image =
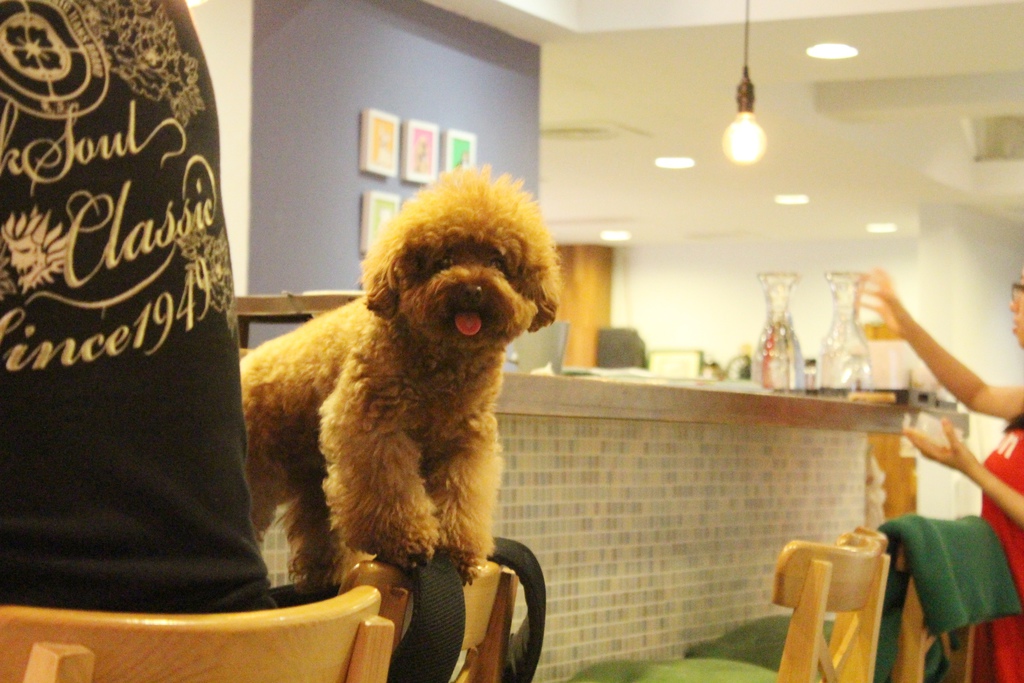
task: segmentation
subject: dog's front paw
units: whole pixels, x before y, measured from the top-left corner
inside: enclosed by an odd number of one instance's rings
[[[381,551],[378,556],[384,560],[407,569],[423,566],[429,563],[433,558],[437,542],[436,537],[431,539],[406,539],[400,547]]]
[[[410,569],[425,565],[431,561],[439,542],[439,533],[436,523],[426,523],[415,529],[404,529],[392,536],[382,535],[367,542],[364,549],[376,555],[378,559],[406,569]]]
[[[451,558],[462,580],[463,584],[471,584],[476,577],[480,575],[484,568],[486,562],[486,558],[481,558],[469,552],[462,551],[457,549],[448,549]]]

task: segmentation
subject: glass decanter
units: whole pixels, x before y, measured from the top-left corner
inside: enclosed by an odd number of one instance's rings
[[[800,278],[797,273],[770,272],[757,274],[765,295],[767,316],[752,359],[751,379],[769,390],[804,390],[804,364],[799,342],[793,327],[789,306],[791,291]]]
[[[858,322],[856,312],[857,299],[863,276],[860,272],[825,272],[831,290],[833,303],[833,318],[831,327],[822,342],[818,363],[819,385],[823,391],[842,392],[853,390],[870,390],[873,386],[869,346],[862,327]]]

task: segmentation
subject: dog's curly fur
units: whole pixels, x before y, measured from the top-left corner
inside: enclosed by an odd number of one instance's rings
[[[501,471],[494,406],[499,392],[505,347],[524,331],[538,329],[554,321],[560,287],[557,251],[536,204],[507,174],[492,182],[488,170],[454,170],[407,202],[362,262],[365,296],[254,349],[242,361],[243,398],[249,437],[247,472],[253,499],[253,521],[260,535],[269,527],[279,503],[290,503],[284,522],[293,551],[292,572],[295,583],[306,590],[341,582],[350,551],[362,551],[407,568],[428,560],[438,548],[449,552],[464,579],[471,581],[475,565],[493,552],[492,521]]]

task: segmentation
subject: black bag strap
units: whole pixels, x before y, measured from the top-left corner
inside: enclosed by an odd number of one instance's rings
[[[393,654],[387,683],[448,683],[460,655],[465,629],[465,603],[461,579],[447,553],[437,553],[429,564],[407,573],[412,581],[412,614],[409,626]],[[542,649],[546,614],[546,588],[542,570],[535,556],[525,545],[511,539],[495,538],[496,548],[492,560],[515,571],[525,594],[528,615],[516,633],[511,635],[507,661],[503,672],[502,683],[530,683],[534,677]]]
[[[515,571],[524,590],[528,615],[516,633],[511,635],[507,659],[501,683],[530,683],[534,677],[542,649],[546,616],[546,587],[542,569],[535,556],[529,548],[513,539],[495,538],[496,548],[492,560]]]
[[[408,573],[413,585],[412,594],[412,613],[409,626],[393,654],[388,675],[388,683],[448,683],[459,658],[465,630],[465,605],[461,579],[453,563],[447,553],[436,553],[431,562]]]

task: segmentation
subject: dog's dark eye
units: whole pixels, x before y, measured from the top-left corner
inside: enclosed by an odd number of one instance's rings
[[[489,265],[491,267],[501,271],[505,276],[509,275],[507,264],[503,258],[499,257],[495,257],[490,260]]]
[[[437,265],[437,269],[439,272],[451,268],[453,264],[453,259],[449,256],[445,256],[438,261]]]

